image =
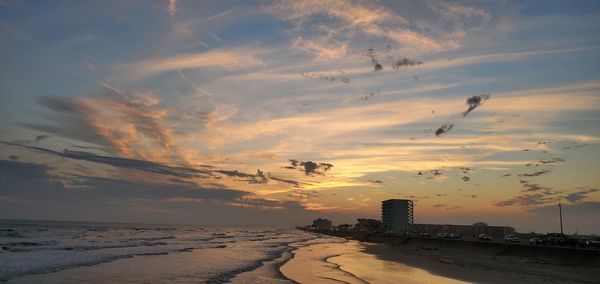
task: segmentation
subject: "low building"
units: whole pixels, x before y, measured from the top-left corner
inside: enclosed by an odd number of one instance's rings
[[[358,218],[360,219],[357,219],[357,223],[354,228],[356,231],[363,232],[381,232],[382,228],[382,222],[379,220],[362,218]]]
[[[440,224],[413,224],[409,226],[409,231],[416,234],[423,233],[428,233],[433,236],[437,235],[439,233],[452,233],[460,235],[465,239],[472,238],[478,238],[479,234],[486,234],[492,237],[493,240],[502,240],[507,235],[512,235],[516,234],[515,229],[507,226],[489,226],[485,223],[479,222],[472,225],[462,225]]]
[[[329,219],[319,218],[315,220],[314,219],[312,226],[313,228],[318,229],[331,229],[332,227],[332,223]]]
[[[340,231],[352,231],[354,226],[350,224],[341,224],[337,226],[337,230]]]

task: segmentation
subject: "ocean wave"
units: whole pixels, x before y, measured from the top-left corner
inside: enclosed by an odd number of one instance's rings
[[[226,245],[215,245],[207,244],[204,246],[187,247],[183,248],[175,247],[158,251],[138,252],[133,252],[118,254],[119,253],[102,255],[96,254],[81,254],[86,250],[81,250],[79,254],[66,254],[62,257],[63,263],[59,263],[50,261],[44,265],[39,265],[33,268],[27,269],[27,265],[19,265],[12,271],[4,271],[0,267],[0,281],[7,281],[18,277],[30,275],[52,273],[64,270],[69,269],[87,266],[92,266],[111,262],[117,260],[134,257],[156,256],[165,255],[172,253],[183,253],[192,252],[193,250],[202,249],[226,248]],[[38,257],[26,257],[20,260],[25,264],[30,258],[50,259],[49,254],[38,254]]]
[[[56,272],[63,270],[79,267],[86,266],[91,266],[109,262],[120,259],[133,257],[133,255],[114,255],[112,256],[107,256],[91,260],[74,263],[69,263],[56,265],[56,264],[43,267],[38,267],[35,269],[24,269],[20,271],[6,272],[0,271],[0,281],[8,281],[17,277],[22,276],[38,274],[44,274]]]
[[[165,246],[170,244],[163,242],[145,242],[143,243],[136,243],[114,244],[100,245],[76,246],[58,247],[53,250],[62,250],[83,251],[100,250],[104,249],[123,248],[142,247]]]
[[[260,259],[255,261],[249,265],[233,270],[223,272],[209,278],[206,283],[209,284],[217,284],[228,283],[232,279],[242,273],[249,272],[257,269],[263,266],[267,262],[275,260],[281,257],[284,252],[289,248],[285,247],[280,250],[268,253],[267,257]]]

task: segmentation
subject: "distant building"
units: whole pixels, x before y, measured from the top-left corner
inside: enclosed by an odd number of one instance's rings
[[[330,220],[322,218],[317,218],[319,219],[314,220],[312,226],[313,228],[318,229],[331,229],[332,227],[332,223]]]
[[[382,202],[382,215],[383,231],[385,232],[392,231],[396,233],[405,232],[409,231],[409,225],[412,225],[414,222],[413,207],[413,203],[411,200],[399,199],[390,199]]]
[[[337,226],[337,230],[342,231],[352,231],[353,227],[353,225],[347,224],[341,224]]]
[[[381,232],[383,225],[382,227],[382,222],[379,220],[371,219],[359,218],[358,220],[357,218],[357,223],[355,226],[355,230],[361,232]]]
[[[460,235],[464,238],[478,238],[479,234],[486,234],[490,236],[495,240],[502,240],[507,235],[515,235],[516,232],[514,228],[506,226],[488,226],[488,224],[482,222],[478,222],[471,225],[434,224],[414,224],[413,202],[411,200],[399,199],[390,199],[382,202],[382,215],[383,231],[386,232],[402,233],[407,232],[416,234],[423,233],[428,233],[433,236],[442,233],[452,233]]]
[[[410,225],[409,231],[413,233],[428,233],[433,236],[437,235],[439,233],[452,233],[461,235],[463,239],[474,238],[478,238],[478,234],[486,234],[490,236],[495,240],[502,240],[505,235],[512,235],[516,234],[515,229],[507,226],[489,226],[485,223],[479,222],[472,225],[462,225],[440,224],[414,224]]]

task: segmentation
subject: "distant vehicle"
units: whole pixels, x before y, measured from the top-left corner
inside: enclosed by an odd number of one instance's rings
[[[580,238],[577,243],[577,247],[584,248],[589,247],[591,245],[591,241],[589,241],[585,238]]]
[[[449,233],[451,234],[447,234],[447,238],[454,239],[460,239],[461,237],[461,235],[459,234]]]
[[[555,237],[551,236],[553,237],[547,237],[542,240],[542,244],[547,245],[555,246],[560,244],[562,239],[559,237]]]
[[[585,247],[586,243],[581,243],[579,238],[570,237],[568,238],[562,239],[559,241],[559,245],[562,246],[571,247],[569,248]]]
[[[513,235],[508,235],[504,237],[504,241],[506,242],[519,243],[520,241],[520,240],[517,236]]]
[[[430,237],[432,236],[428,233],[425,232],[423,233],[418,234],[419,237]]]
[[[439,238],[447,238],[445,237],[449,234],[445,233],[438,233],[437,236]]]
[[[543,240],[540,238],[535,237],[535,238],[528,239],[530,240],[528,241],[530,245],[541,245],[543,244]]]
[[[480,234],[479,236],[479,240],[484,241],[490,241],[492,240],[491,236],[490,236],[486,234]]]

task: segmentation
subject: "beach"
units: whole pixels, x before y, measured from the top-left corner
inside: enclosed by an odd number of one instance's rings
[[[398,245],[378,244],[350,240],[341,243],[319,244],[297,248],[292,259],[282,266],[281,271],[287,277],[299,283],[439,283],[596,283],[600,276],[600,267],[556,265],[525,258],[512,256],[499,256],[473,251],[408,244]]]

